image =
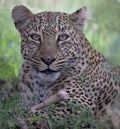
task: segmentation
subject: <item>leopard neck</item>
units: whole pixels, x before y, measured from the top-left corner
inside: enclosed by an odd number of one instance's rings
[[[80,42],[83,52],[82,50],[81,56],[82,54],[85,58],[86,59],[86,63],[91,64],[102,62],[106,61],[105,60],[104,56],[99,52],[93,48],[92,47],[90,44],[90,43],[87,39],[83,33],[80,38]]]
[[[87,72],[88,71],[89,71],[93,70],[97,68],[97,66],[100,66],[102,62],[103,64],[105,61],[105,59],[103,55],[99,52],[98,52],[93,48],[92,47],[87,39],[83,33],[79,39],[79,44],[80,42],[79,46],[80,47],[79,49],[79,54],[77,56],[77,60],[76,58],[75,64],[72,68],[72,72],[77,72],[81,75]]]

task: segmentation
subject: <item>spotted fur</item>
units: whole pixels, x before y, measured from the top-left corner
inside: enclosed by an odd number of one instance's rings
[[[21,51],[23,58],[23,63],[20,70],[20,85],[22,100],[24,104],[28,109],[35,105],[42,102],[50,96],[55,93],[59,90],[65,88],[69,96],[69,102],[80,103],[85,106],[89,107],[93,113],[99,117],[106,114],[107,106],[112,104],[114,98],[118,95],[120,83],[117,75],[114,71],[115,67],[107,62],[103,55],[92,48],[90,44],[83,33],[84,24],[86,16],[86,7],[84,7],[72,14],[68,14],[60,12],[42,12],[37,14],[33,14],[27,7],[20,5],[22,6],[16,6],[12,11],[12,15],[16,27],[20,33],[21,37]],[[61,102],[60,104],[53,113],[54,115],[63,116],[63,114],[71,113],[65,102]]]

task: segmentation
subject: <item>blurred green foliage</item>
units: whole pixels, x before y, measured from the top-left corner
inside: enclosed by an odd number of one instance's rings
[[[24,121],[29,128],[30,129],[38,129],[37,127],[41,128],[40,127],[40,123],[44,122],[47,120],[51,127],[51,129],[112,129],[112,125],[110,121],[101,121],[97,120],[93,114],[91,113],[89,109],[82,106],[81,104],[77,103],[78,104],[68,102],[67,104],[69,108],[72,112],[74,112],[79,109],[81,111],[79,115],[68,114],[62,119],[56,118],[58,117],[53,117],[52,113],[55,109],[56,107],[57,106],[53,104],[49,106],[47,111],[46,114],[39,113],[39,116],[38,114],[34,114],[31,112],[26,112],[26,111],[21,105],[19,102],[19,94],[17,93],[11,96],[6,93],[5,92],[1,99],[0,104],[0,109],[1,107],[0,114],[0,129],[18,129],[20,125],[20,124],[18,121],[18,119],[24,120]]]
[[[0,113],[0,129],[17,129],[15,128],[18,124],[18,123],[16,119],[18,116],[22,116],[23,114],[23,109],[20,105],[19,100],[20,102],[18,93],[14,94],[14,96],[9,96],[7,92],[6,94],[5,91],[3,96],[0,96],[1,97],[0,104],[0,110],[1,108]]]
[[[22,60],[20,52],[20,38],[19,34],[15,28],[11,17],[11,9],[16,5],[18,5],[23,4],[28,6],[33,12],[44,11],[61,11],[71,13],[83,6],[87,6],[88,10],[88,12],[91,16],[92,13],[92,18],[87,22],[85,30],[85,33],[87,37],[91,43],[91,45],[99,51],[103,53],[106,57],[107,58],[115,64],[119,64],[120,66],[120,42],[119,44],[120,38],[120,0],[102,0],[98,1],[94,0],[59,0],[28,0],[0,0],[0,78],[9,79],[11,79],[18,76],[19,70],[19,68],[22,62]]]

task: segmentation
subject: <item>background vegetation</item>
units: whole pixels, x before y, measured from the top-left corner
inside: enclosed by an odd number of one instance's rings
[[[35,12],[44,11],[61,11],[71,13],[83,6],[87,6],[88,10],[88,19],[86,23],[85,32],[86,35],[90,42],[93,47],[105,55],[106,58],[110,61],[115,64],[120,65],[120,0],[0,0],[0,79],[3,79],[8,80],[13,82],[15,78],[18,78],[19,70],[19,68],[22,62],[22,58],[20,52],[20,36],[14,26],[13,21],[11,17],[11,11],[14,6],[22,4],[28,6],[35,14]],[[4,94],[3,98],[0,99],[0,125],[3,124],[2,128],[13,128],[15,125],[15,119],[16,113],[20,112],[19,106],[17,102],[18,100],[19,99],[15,99],[15,101],[11,101],[9,96],[5,93]],[[84,121],[83,123],[83,127],[86,119],[80,119]],[[12,87],[11,83],[6,85]],[[103,129],[102,125],[99,128]],[[90,117],[89,120],[94,119]],[[110,129],[107,127],[105,127],[105,129]],[[35,119],[37,117],[31,117]],[[76,128],[73,129],[78,129],[76,125]],[[0,90],[1,88],[1,83],[0,85]],[[11,117],[10,116],[9,118],[10,114],[12,114]],[[13,98],[17,96],[15,94],[15,96]],[[84,118],[83,116],[80,118]],[[64,126],[63,129],[65,129]],[[1,91],[0,94],[1,96]],[[8,118],[10,119],[5,119]]]

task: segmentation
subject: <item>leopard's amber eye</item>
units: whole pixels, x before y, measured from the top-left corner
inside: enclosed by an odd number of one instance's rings
[[[70,36],[66,34],[62,34],[58,36],[58,41],[64,41],[68,39],[69,37]]]
[[[36,41],[40,41],[41,39],[40,35],[36,34],[32,34],[30,35],[31,39],[32,39]]]

